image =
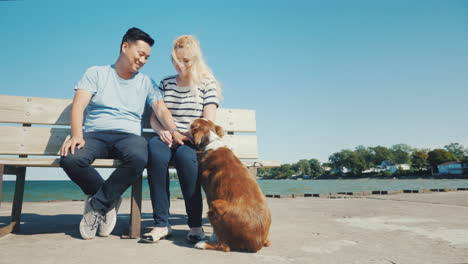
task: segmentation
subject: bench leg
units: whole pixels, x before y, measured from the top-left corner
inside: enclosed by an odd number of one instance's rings
[[[11,233],[13,229],[14,225],[15,224],[10,222],[8,225],[1,228],[0,229],[0,237],[2,237],[6,235]],[[2,193],[2,189],[4,170],[4,165],[0,165],[0,204],[1,202]]]
[[[14,172],[16,175],[15,191],[12,208],[11,219],[10,224],[1,228],[0,229],[0,237],[1,237],[13,232],[19,232],[20,230],[21,215],[23,199],[24,189],[25,183],[26,167],[15,168],[15,167],[0,165],[0,174],[3,179],[3,173],[7,174],[11,174]]]
[[[1,208],[2,198],[3,182],[3,181],[4,165],[0,165],[0,206]]]
[[[15,192],[12,210],[11,222],[15,225],[13,229],[13,232],[19,232],[20,230],[21,215],[23,200],[24,189],[25,183],[26,167],[21,167],[17,169],[15,188]]]
[[[138,180],[132,185],[131,200],[131,211],[130,228],[130,232],[129,237],[133,239],[135,239],[140,238],[141,230],[141,215],[142,193],[142,176],[140,176]]]

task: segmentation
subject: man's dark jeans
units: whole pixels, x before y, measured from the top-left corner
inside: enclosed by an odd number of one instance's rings
[[[85,146],[81,149],[76,149],[73,155],[69,152],[66,157],[61,157],[60,165],[72,181],[76,183],[83,191],[86,195],[92,195],[91,206],[96,210],[100,210],[106,212],[110,210],[113,205],[129,186],[131,186],[141,175],[147,163],[148,157],[148,143],[143,137],[132,134],[110,131],[101,131],[99,132],[90,132],[84,133]],[[94,167],[91,166],[95,159],[118,159],[121,163],[113,172],[107,180],[104,180]]]

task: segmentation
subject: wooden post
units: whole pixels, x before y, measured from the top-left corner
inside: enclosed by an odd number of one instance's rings
[[[130,232],[129,237],[133,239],[136,239],[140,237],[141,231],[141,215],[142,193],[142,176],[140,176],[136,182],[132,185],[131,200],[131,211],[130,228]]]

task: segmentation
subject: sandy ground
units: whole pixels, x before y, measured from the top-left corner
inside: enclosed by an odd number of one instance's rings
[[[386,195],[344,199],[296,198],[267,199],[273,214],[273,223],[270,237],[273,245],[256,253],[206,251],[194,249],[184,238],[188,231],[183,200],[171,200],[171,221],[174,231],[172,237],[154,244],[141,244],[136,240],[120,239],[119,235],[128,227],[129,217],[129,200],[124,200],[120,212],[116,229],[110,237],[85,241],[80,239],[78,227],[84,202],[45,202],[25,203],[23,207],[23,223],[21,232],[0,238],[0,263],[185,263],[353,263],[357,264],[424,263],[459,264],[468,262],[468,191],[458,192]],[[150,201],[146,200],[143,203],[143,231],[152,224]],[[3,203],[0,209],[0,226],[8,222],[12,203]],[[212,230],[207,220],[204,218],[204,228],[209,235]]]

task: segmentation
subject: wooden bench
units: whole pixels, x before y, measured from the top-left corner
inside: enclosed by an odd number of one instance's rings
[[[62,144],[70,134],[70,121],[71,99],[57,99],[0,95],[0,206],[1,204],[3,174],[9,174],[16,175],[15,192],[12,206],[11,221],[9,225],[0,228],[0,237],[12,232],[20,232],[20,226],[26,171],[26,167],[59,167],[59,151]],[[251,133],[256,132],[255,111],[242,109],[218,109],[216,123],[223,127],[226,133],[225,140],[231,144],[236,155],[243,160],[244,164],[248,167],[252,175],[256,176],[256,167],[274,167],[279,166],[279,162],[271,161],[255,161],[258,157],[257,146],[257,137]],[[138,181],[132,185],[131,200],[130,224],[128,238],[139,238],[141,225],[142,176]],[[97,168],[115,168],[119,161],[110,159],[98,159],[92,165]],[[145,123],[144,136],[150,139],[154,134],[149,128],[148,122]],[[239,132],[249,132],[250,134],[233,134]]]

